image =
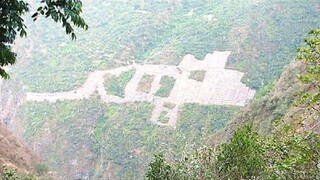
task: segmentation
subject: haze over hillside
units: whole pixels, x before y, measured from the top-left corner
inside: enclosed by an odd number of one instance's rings
[[[87,32],[77,31],[77,41],[72,41],[65,36],[59,25],[40,19],[34,23],[27,17],[29,34],[27,38],[16,41],[14,48],[19,55],[18,63],[10,68],[11,79],[2,83],[0,93],[0,119],[18,136],[28,143],[30,148],[43,157],[48,166],[59,174],[58,179],[142,179],[147,165],[155,153],[163,152],[165,156],[171,159],[181,156],[181,152],[208,144],[212,135],[226,126],[228,122],[254,95],[279,76],[282,70],[293,58],[295,50],[303,40],[307,31],[320,25],[320,5],[318,0],[285,1],[265,0],[198,0],[164,1],[124,0],[111,1],[99,0],[83,0],[83,15],[90,27]]]

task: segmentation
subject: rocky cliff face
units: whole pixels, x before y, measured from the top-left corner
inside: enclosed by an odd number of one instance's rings
[[[18,92],[7,91],[3,84],[4,79],[0,79],[0,167],[0,177],[2,177],[3,169],[6,167],[14,170],[16,173],[26,175],[30,174],[35,175],[41,175],[37,173],[37,166],[41,165],[41,161],[39,157],[33,152],[28,149],[27,145],[18,139],[14,134],[9,131],[12,129],[13,120],[17,110],[24,98],[21,92],[22,86]],[[20,86],[19,82],[13,80],[10,85]]]
[[[7,166],[17,170],[17,171],[25,174],[34,173],[35,169],[35,165],[39,162],[39,158],[30,152],[27,147],[22,143],[11,133],[2,125],[0,125],[0,165],[5,166]],[[0,171],[1,175],[2,171]]]
[[[0,123],[9,128],[12,128],[13,120],[13,118],[18,108],[22,103],[24,99],[23,87],[20,81],[18,81],[14,79],[9,79],[11,80],[7,82],[9,83],[2,83],[5,81],[2,79],[0,79]],[[14,89],[15,91],[12,90]]]

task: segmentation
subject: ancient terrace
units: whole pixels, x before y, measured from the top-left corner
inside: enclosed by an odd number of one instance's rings
[[[228,51],[222,52],[216,51],[212,54],[207,54],[204,60],[198,60],[192,55],[186,55],[178,66],[172,65],[158,65],[146,64],[140,65],[136,64],[108,70],[92,72],[82,86],[77,89],[71,91],[51,93],[36,93],[28,92],[26,95],[26,101],[44,101],[55,102],[58,100],[76,100],[89,98],[94,92],[98,92],[102,100],[106,103],[120,103],[145,101],[154,103],[154,108],[150,121],[156,124],[174,127],[175,129],[179,107],[185,103],[197,103],[205,105],[227,105],[244,106],[247,101],[253,98],[255,91],[250,89],[240,81],[244,73],[229,69],[225,69],[225,65],[230,52]],[[135,73],[130,81],[126,84],[124,97],[120,97],[108,94],[104,86],[105,75],[109,75],[118,76],[122,73],[134,69]],[[155,95],[157,91],[161,86],[161,79],[165,76],[175,79],[174,85],[168,97],[159,97]],[[154,77],[150,83],[150,90],[146,92],[139,91],[138,85],[147,74]],[[160,122],[159,117],[162,112],[166,112],[168,122]],[[191,78],[193,73],[201,72],[200,79]],[[172,104],[169,106],[166,104]]]

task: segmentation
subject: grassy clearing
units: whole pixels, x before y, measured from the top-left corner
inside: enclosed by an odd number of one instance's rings
[[[206,71],[201,70],[197,70],[195,71],[191,71],[190,74],[189,78],[200,82],[203,82],[205,75]]]
[[[156,96],[163,97],[168,97],[170,94],[172,89],[173,89],[175,81],[175,78],[168,76],[163,76],[160,81],[160,87],[155,94]]]
[[[117,96],[122,97],[126,96],[125,95],[125,88],[128,82],[131,80],[135,73],[135,70],[130,70],[120,74],[117,78],[116,76],[112,76],[106,75],[105,80],[105,88],[108,94]]]
[[[154,80],[155,76],[153,75],[144,74],[142,78],[141,79],[141,80],[138,85],[137,90],[138,91],[142,92],[149,93],[151,89],[153,80]]]
[[[163,111],[160,113],[159,120],[158,118],[159,122],[164,123],[168,123],[169,120],[168,113],[167,111]]]

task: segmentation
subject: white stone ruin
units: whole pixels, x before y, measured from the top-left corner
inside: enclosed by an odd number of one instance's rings
[[[244,106],[246,102],[254,97],[256,91],[251,89],[241,82],[244,73],[235,70],[225,69],[225,65],[230,52],[228,51],[221,52],[216,50],[213,54],[207,54],[203,60],[198,60],[192,55],[186,55],[178,66],[172,65],[162,65],[142,64],[144,65],[134,64],[109,70],[99,71],[92,72],[82,86],[75,90],[63,92],[47,93],[36,93],[28,92],[26,95],[26,101],[44,101],[55,102],[58,100],[75,100],[89,98],[96,90],[105,103],[116,103],[137,102],[146,101],[154,104],[154,108],[150,121],[158,125],[169,126],[175,128],[176,126],[178,110],[184,103],[196,103],[206,105],[225,105]],[[128,83],[125,88],[125,93],[124,98],[107,94],[104,85],[104,76],[108,74],[118,76],[122,73],[134,69],[135,73],[133,77]],[[155,92],[160,88],[160,81],[163,76],[172,76],[175,80],[175,84],[169,96],[164,98],[155,96]],[[137,90],[138,85],[144,75],[151,75],[155,76],[151,85],[150,93],[141,92]],[[190,78],[190,72],[198,70],[204,71],[205,75],[202,82]],[[164,111],[167,112],[168,123],[159,122],[160,113]],[[163,106],[166,102],[174,105],[172,109]]]

